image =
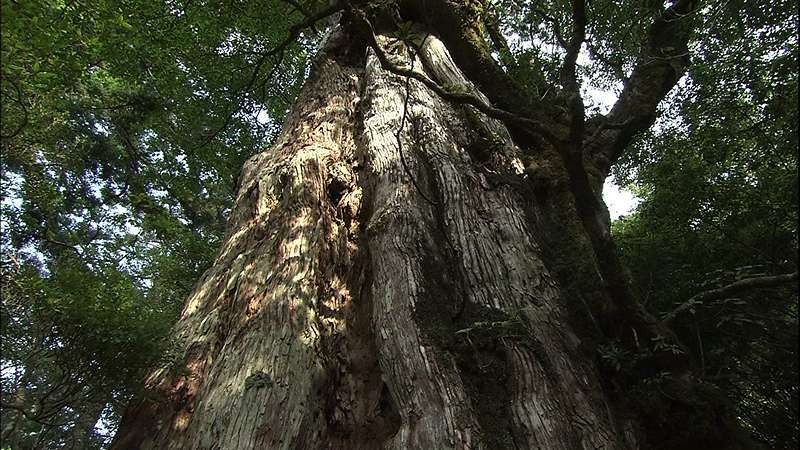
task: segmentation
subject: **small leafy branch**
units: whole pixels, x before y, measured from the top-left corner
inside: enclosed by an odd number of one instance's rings
[[[670,353],[675,355],[684,354],[683,349],[664,335],[659,335],[652,338],[649,346],[640,348],[635,351],[629,350],[621,343],[615,340],[599,345],[597,350],[601,360],[605,365],[612,368],[618,372],[630,372],[640,361],[644,361],[650,359],[657,353]]]

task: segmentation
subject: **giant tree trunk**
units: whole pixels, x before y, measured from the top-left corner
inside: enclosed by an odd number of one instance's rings
[[[603,292],[567,293],[553,272],[565,266],[548,259],[565,252],[597,273],[589,239],[568,225],[579,223],[574,205],[558,176],[551,177],[545,194],[523,167],[529,164],[503,125],[468,106],[449,104],[421,84],[386,72],[371,49],[336,31],[321,52],[276,145],[246,162],[224,246],[187,301],[174,335],[183,356],[171,366],[158,369],[147,379],[153,395],[125,414],[113,448],[226,449],[524,449],[624,449],[641,447],[640,427],[606,396],[588,344],[573,312]],[[413,66],[442,84],[476,91],[461,73],[441,41],[429,35]],[[395,44],[394,56],[409,58],[402,45]],[[393,41],[380,38],[389,49]]]

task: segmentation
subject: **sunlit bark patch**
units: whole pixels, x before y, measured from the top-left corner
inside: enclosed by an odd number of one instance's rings
[[[191,377],[162,369],[150,378],[173,402],[158,411],[141,446],[159,448],[335,448],[340,449],[625,448],[593,368],[577,351],[578,340],[570,329],[558,287],[543,264],[538,235],[529,222],[531,204],[507,180],[522,173],[521,155],[504,126],[469,107],[447,103],[420,83],[388,73],[369,50],[360,68],[337,63],[335,46],[324,51],[274,147],[250,159],[244,169],[228,236],[216,261],[190,298],[176,332],[185,348],[201,349],[195,360],[178,363],[177,372],[190,370]],[[442,42],[430,35],[412,67],[443,84],[460,85],[480,96],[455,65]]]

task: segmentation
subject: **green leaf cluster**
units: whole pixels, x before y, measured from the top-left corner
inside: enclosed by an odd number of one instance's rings
[[[2,58],[1,86],[0,245],[3,254],[2,353],[2,396],[15,402],[2,410],[2,440],[15,448],[101,447],[109,436],[125,403],[141,389],[144,373],[164,353],[166,336],[193,284],[212,261],[224,233],[240,170],[245,160],[271,142],[309,69],[309,55],[320,36],[308,31],[278,54],[268,55],[314,5],[278,1],[181,1],[35,0],[22,2],[1,0]]]
[[[692,43],[694,59],[688,75],[663,106],[662,116],[648,135],[642,137],[614,168],[617,180],[630,186],[642,200],[635,212],[614,222],[612,230],[642,297],[650,310],[664,316],[700,292],[725,286],[738,280],[797,272],[798,176],[797,172],[798,124],[797,10],[790,2],[731,2],[706,7],[702,19],[708,24]],[[689,349],[707,381],[721,387],[737,405],[737,414],[754,435],[772,448],[793,448],[798,440],[797,283],[743,291],[731,296],[694,303],[671,324]]]

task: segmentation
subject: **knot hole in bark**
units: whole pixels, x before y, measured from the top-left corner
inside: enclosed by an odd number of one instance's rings
[[[334,207],[338,206],[339,202],[344,196],[347,193],[348,187],[343,181],[338,179],[334,177],[329,182],[327,186],[327,195],[329,200]]]

